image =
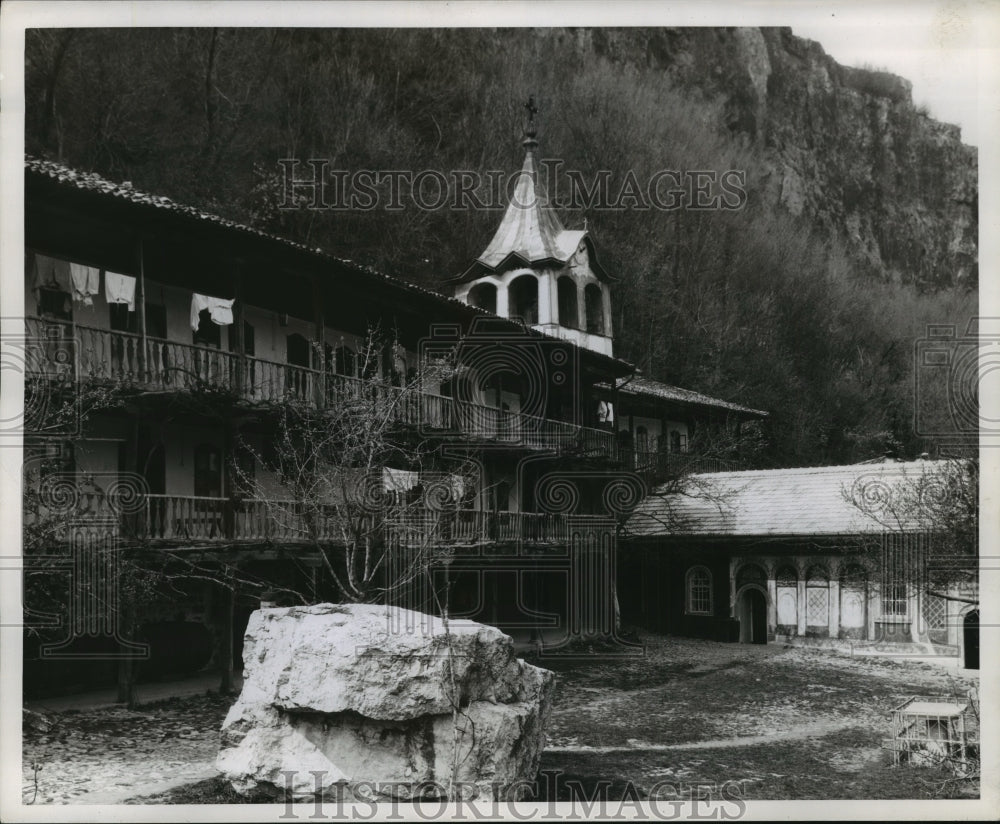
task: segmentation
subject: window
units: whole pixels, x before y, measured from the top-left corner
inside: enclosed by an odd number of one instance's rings
[[[222,497],[222,472],[221,451],[217,446],[202,443],[195,448],[194,459],[194,493],[196,497]]]
[[[334,370],[339,375],[354,377],[357,369],[355,353],[349,347],[343,346],[335,348],[334,355]]]
[[[913,559],[909,557],[913,549],[899,536],[885,536],[883,540],[881,575],[881,612],[884,617],[905,617],[908,613],[908,593],[907,578],[913,568]]]
[[[829,583],[827,573],[822,567],[814,566],[807,571],[806,582],[806,617],[808,626],[827,626],[829,621]]]
[[[711,572],[703,566],[690,568],[687,574],[687,614],[712,615],[712,579]]]
[[[72,303],[69,293],[45,287],[38,289],[38,309],[41,317],[72,321]]]
[[[297,333],[294,333],[287,336],[286,341],[286,363],[304,368],[309,368],[311,359],[310,355],[311,351],[311,347],[309,341],[303,336]]]
[[[243,340],[244,354],[252,357],[255,353],[255,331],[253,325],[246,321],[243,321]],[[230,352],[237,352],[237,343],[236,326],[231,326],[228,337],[229,347]],[[148,318],[147,320],[147,332],[148,330]]]
[[[907,588],[904,582],[892,581],[888,581],[883,584],[881,601],[882,603],[882,616],[888,616],[905,617],[907,614]]]
[[[509,511],[509,503],[511,487],[509,482],[505,480],[501,480],[496,485],[494,489],[494,511],[506,512]]]
[[[165,305],[159,304],[146,304],[144,309],[145,313],[146,327],[146,333],[148,337],[163,339],[167,339],[167,328],[166,309]],[[122,304],[112,304],[112,306],[125,306]],[[132,315],[137,314],[133,312]]]
[[[198,330],[193,333],[193,343],[197,345],[220,348],[221,344],[221,339],[220,326],[212,321],[209,310],[203,308],[199,315],[199,325]]]

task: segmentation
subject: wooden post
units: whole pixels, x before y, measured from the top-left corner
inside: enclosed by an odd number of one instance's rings
[[[147,332],[145,310],[144,238],[140,235],[137,245],[138,263],[138,275],[135,299],[135,304],[138,315],[138,326],[140,337],[140,345],[138,355],[138,362],[140,382],[147,382],[151,379],[147,371]]]
[[[314,335],[315,339],[318,343],[318,353],[319,369],[316,381],[315,400],[317,407],[324,408],[326,399],[326,362],[325,339],[325,324],[322,294],[317,280],[313,278],[311,282],[313,295],[315,328]]]
[[[222,633],[219,646],[220,662],[220,692],[225,695],[234,692],[233,640],[235,599],[235,584],[233,572],[227,569],[226,574],[226,583],[221,585],[222,603],[221,629]]]
[[[237,356],[234,387],[237,397],[242,399],[248,394],[245,344],[244,333],[243,280],[241,261],[236,260],[233,274],[233,294],[234,298],[233,311],[233,331],[235,344],[234,348]]]

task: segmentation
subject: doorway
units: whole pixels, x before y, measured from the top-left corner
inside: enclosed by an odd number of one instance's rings
[[[965,615],[963,623],[963,635],[964,665],[965,669],[979,670],[979,610],[973,610]]]
[[[767,644],[767,606],[765,594],[755,587],[749,587],[740,594],[737,604],[737,616],[740,623],[740,642],[751,644]]]

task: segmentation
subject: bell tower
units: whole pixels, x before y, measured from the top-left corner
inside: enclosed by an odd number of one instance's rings
[[[506,318],[519,319],[537,330],[609,356],[613,354],[610,295],[611,278],[599,264],[585,223],[583,230],[567,230],[547,199],[536,170],[537,132],[534,117],[538,110],[532,97],[525,106],[528,115],[523,142],[525,157],[509,203],[494,237],[480,256],[457,280],[455,295],[459,300]]]

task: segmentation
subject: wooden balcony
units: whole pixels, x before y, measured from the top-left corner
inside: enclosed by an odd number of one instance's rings
[[[51,526],[52,540],[66,540],[65,523],[71,522],[78,528],[91,522],[103,530],[114,526],[121,541],[145,541],[164,546],[192,547],[219,544],[344,544],[345,537],[369,531],[406,548],[504,544],[534,546],[568,544],[574,529],[593,523],[607,526],[607,519],[601,516],[486,511],[458,509],[436,510],[409,507],[404,511],[361,515],[351,512],[352,528],[347,528],[345,513],[337,508],[304,506],[290,501],[147,494],[118,513],[103,493],[87,492],[77,497],[78,508],[70,518],[52,518],[43,510],[24,511],[25,527]]]
[[[512,447],[574,453],[609,458],[615,454],[616,443],[613,432],[462,401],[428,392],[398,389],[385,383],[239,355],[219,349],[150,338],[144,342],[139,335],[35,318],[27,319],[27,341],[31,351],[26,358],[29,374],[67,382],[86,381],[163,392],[206,389],[226,391],[250,404],[271,404],[289,400],[362,410],[372,406],[402,426],[419,428],[424,434],[508,444]]]

